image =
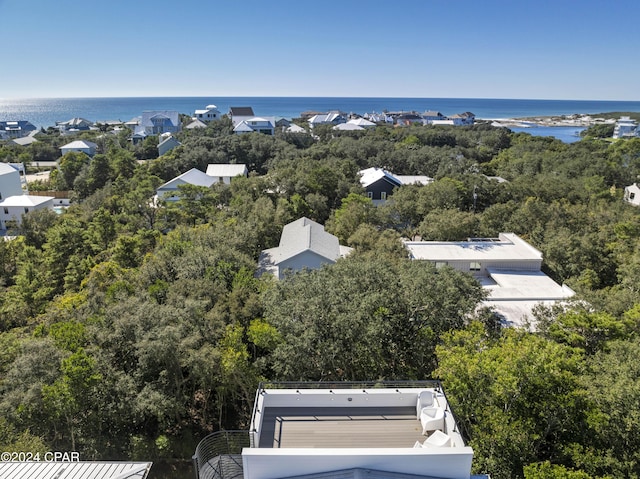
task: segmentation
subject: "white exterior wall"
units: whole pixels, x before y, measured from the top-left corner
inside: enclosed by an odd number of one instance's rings
[[[286,270],[289,269],[295,271],[299,271],[305,268],[312,270],[321,268],[323,264],[333,264],[336,262],[307,250],[293,257],[279,263],[279,279],[282,279]]]
[[[7,222],[11,222],[15,221],[17,225],[21,225],[22,216],[27,213],[32,211],[44,209],[53,209],[53,197],[44,202],[34,206],[0,206],[0,229],[7,229]]]
[[[7,170],[4,174],[0,174],[0,200],[6,199],[11,196],[22,195],[23,193],[21,184],[20,173],[16,170],[11,167],[7,166],[6,170]],[[9,168],[14,171],[8,171]]]

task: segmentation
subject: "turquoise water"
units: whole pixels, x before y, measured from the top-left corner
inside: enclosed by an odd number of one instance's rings
[[[598,113],[616,111],[627,111],[640,112],[640,101],[598,101],[562,100],[434,98],[377,98],[321,97],[212,97],[145,97],[111,98],[29,99],[0,99],[0,120],[27,120],[39,127],[54,126],[56,121],[65,121],[71,118],[82,117],[92,121],[122,120],[126,121],[140,115],[145,110],[176,110],[181,113],[192,115],[196,109],[201,109],[210,104],[216,104],[222,113],[226,113],[231,106],[252,106],[256,115],[293,118],[308,110],[325,111],[336,109],[349,113],[360,113],[390,111],[419,111],[436,110],[447,116],[468,111],[472,112],[479,118],[488,119],[559,115],[579,113]]]
[[[572,143],[581,139],[579,135],[585,128],[572,126],[570,127],[558,127],[537,126],[533,127],[522,128],[518,127],[509,127],[514,132],[528,133],[534,136],[545,136],[554,137],[566,143]]]

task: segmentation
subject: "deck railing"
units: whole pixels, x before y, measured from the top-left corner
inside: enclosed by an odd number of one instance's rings
[[[242,457],[241,456],[242,448],[249,447],[250,443],[248,431],[219,431],[209,435],[202,439],[198,445],[192,458],[196,479],[243,479]]]

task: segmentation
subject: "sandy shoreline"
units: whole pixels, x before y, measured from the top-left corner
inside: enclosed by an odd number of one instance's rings
[[[589,127],[596,124],[615,124],[616,120],[580,114],[573,115],[549,116],[518,118],[508,118],[480,119],[483,121],[491,122],[493,126],[514,127],[524,128],[540,126],[551,127]]]

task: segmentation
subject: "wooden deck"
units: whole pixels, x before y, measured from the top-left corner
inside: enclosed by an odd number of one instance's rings
[[[403,448],[412,447],[416,441],[424,441],[421,425],[417,419],[414,407],[370,408],[266,408],[263,419],[261,437],[259,447],[264,448]]]

